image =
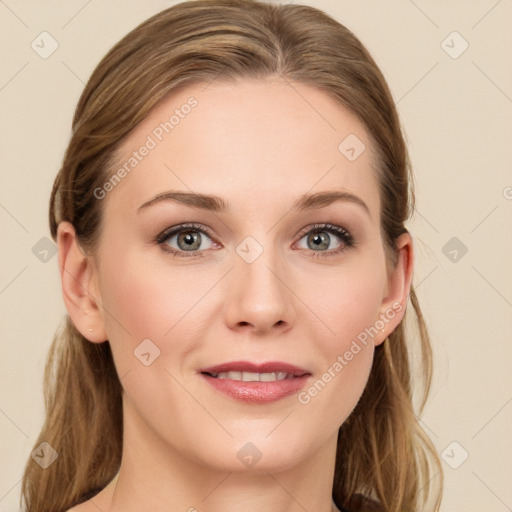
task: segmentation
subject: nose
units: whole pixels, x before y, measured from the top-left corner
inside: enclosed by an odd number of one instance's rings
[[[257,335],[268,334],[274,331],[282,333],[291,328],[296,314],[291,280],[282,261],[278,262],[274,251],[265,249],[254,261],[248,262],[238,255],[234,254],[235,261],[233,270],[229,274],[229,282],[227,286],[227,294],[224,308],[226,324],[232,329],[249,331]]]

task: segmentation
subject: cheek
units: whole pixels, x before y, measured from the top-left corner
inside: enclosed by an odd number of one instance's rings
[[[307,297],[316,316],[322,320],[321,331],[310,330],[311,339],[316,340],[314,351],[316,355],[321,354],[321,365],[316,368],[316,373],[309,387],[298,395],[298,401],[309,409],[312,416],[321,417],[331,422],[332,428],[339,426],[348,416],[355,406],[361,395],[367,382],[372,365],[374,350],[373,338],[381,332],[374,326],[379,318],[379,313],[385,285],[385,268],[377,257],[360,258],[358,265],[338,269],[325,281],[329,285],[321,289],[311,286]]]
[[[325,329],[330,335],[325,338],[328,352],[335,353],[345,349],[354,338],[361,338],[374,326],[379,317],[380,308],[385,289],[385,268],[377,258],[371,257],[365,261],[362,257],[358,264],[343,267],[323,277],[324,286],[313,286],[313,282],[309,281],[305,287],[303,293],[316,316],[323,322]]]
[[[141,249],[127,241],[115,241],[102,256],[102,265],[100,275],[101,296],[106,310],[112,314],[107,316],[106,320],[112,331],[124,326],[131,334],[148,337],[152,334],[163,335],[184,314],[189,303],[201,296],[196,281],[190,280],[191,275],[180,271],[179,265],[175,269],[161,261],[155,262],[154,248]]]
[[[197,268],[169,264],[165,260],[152,258],[139,251],[112,247],[103,259],[99,278],[102,303],[104,308],[107,331],[119,372],[125,372],[139,365],[133,354],[144,340],[150,339],[157,347],[163,357],[157,360],[160,365],[167,356],[167,351],[172,347],[174,359],[183,355],[194,348],[194,342],[184,343],[172,343],[174,339],[180,338],[192,340],[201,339],[205,322],[197,321],[211,305],[212,294],[207,294],[220,277],[213,272],[206,271],[198,272]]]

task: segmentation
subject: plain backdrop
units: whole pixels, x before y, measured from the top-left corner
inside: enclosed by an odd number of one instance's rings
[[[442,457],[445,474],[444,512],[504,512],[512,508],[512,378],[510,373],[512,357],[512,0],[433,1],[421,0],[311,0],[302,2],[325,10],[354,32],[369,49],[389,82],[407,137],[415,174],[417,212],[408,226],[415,240],[416,260],[414,283],[430,328],[435,352],[435,373],[430,401],[420,419]],[[94,67],[114,43],[147,17],[177,2],[157,0],[131,1],[69,0],[65,1],[0,0],[2,63],[0,68],[1,146],[0,220],[2,245],[0,271],[1,345],[0,434],[0,512],[17,511],[23,467],[32,450],[43,421],[42,375],[51,337],[65,311],[61,295],[56,256],[50,238],[47,220],[49,192],[69,138],[71,121],[76,102]]]

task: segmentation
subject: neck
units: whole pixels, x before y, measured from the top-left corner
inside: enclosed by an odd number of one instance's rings
[[[332,500],[332,490],[337,437],[337,431],[322,445],[291,467],[265,468],[263,464],[250,469],[233,471],[230,467],[224,471],[188,457],[165,442],[148,427],[140,417],[131,416],[124,426],[122,463],[119,473],[96,503],[104,506],[103,510],[110,512],[123,512],[145,510],[156,512],[200,512],[206,510],[210,512],[229,512],[233,511],[258,512],[265,510],[276,512],[303,512],[307,510],[322,512],[339,512]]]

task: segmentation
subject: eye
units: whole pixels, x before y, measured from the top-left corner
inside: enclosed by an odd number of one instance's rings
[[[307,230],[301,240],[305,239],[306,243],[306,249],[310,249],[313,251],[311,256],[316,257],[325,257],[337,255],[345,251],[349,248],[355,246],[355,241],[351,234],[343,227],[330,224],[317,224],[312,227],[308,227]],[[329,249],[330,244],[337,242],[334,248]]]
[[[203,225],[190,223],[172,227],[159,234],[155,241],[167,252],[180,257],[203,257],[205,251],[219,245],[212,241],[213,235],[210,229]],[[312,257],[325,257],[337,255],[356,245],[353,237],[347,230],[340,226],[329,224],[316,224],[302,230],[301,241],[305,238],[306,246],[299,249],[310,249]],[[334,248],[329,248],[333,243],[337,243]]]
[[[166,251],[176,256],[185,257],[192,257],[203,256],[202,252],[210,248],[213,243],[210,237],[212,236],[210,230],[205,226],[198,224],[185,224],[172,227],[164,231],[157,237],[156,242]]]

